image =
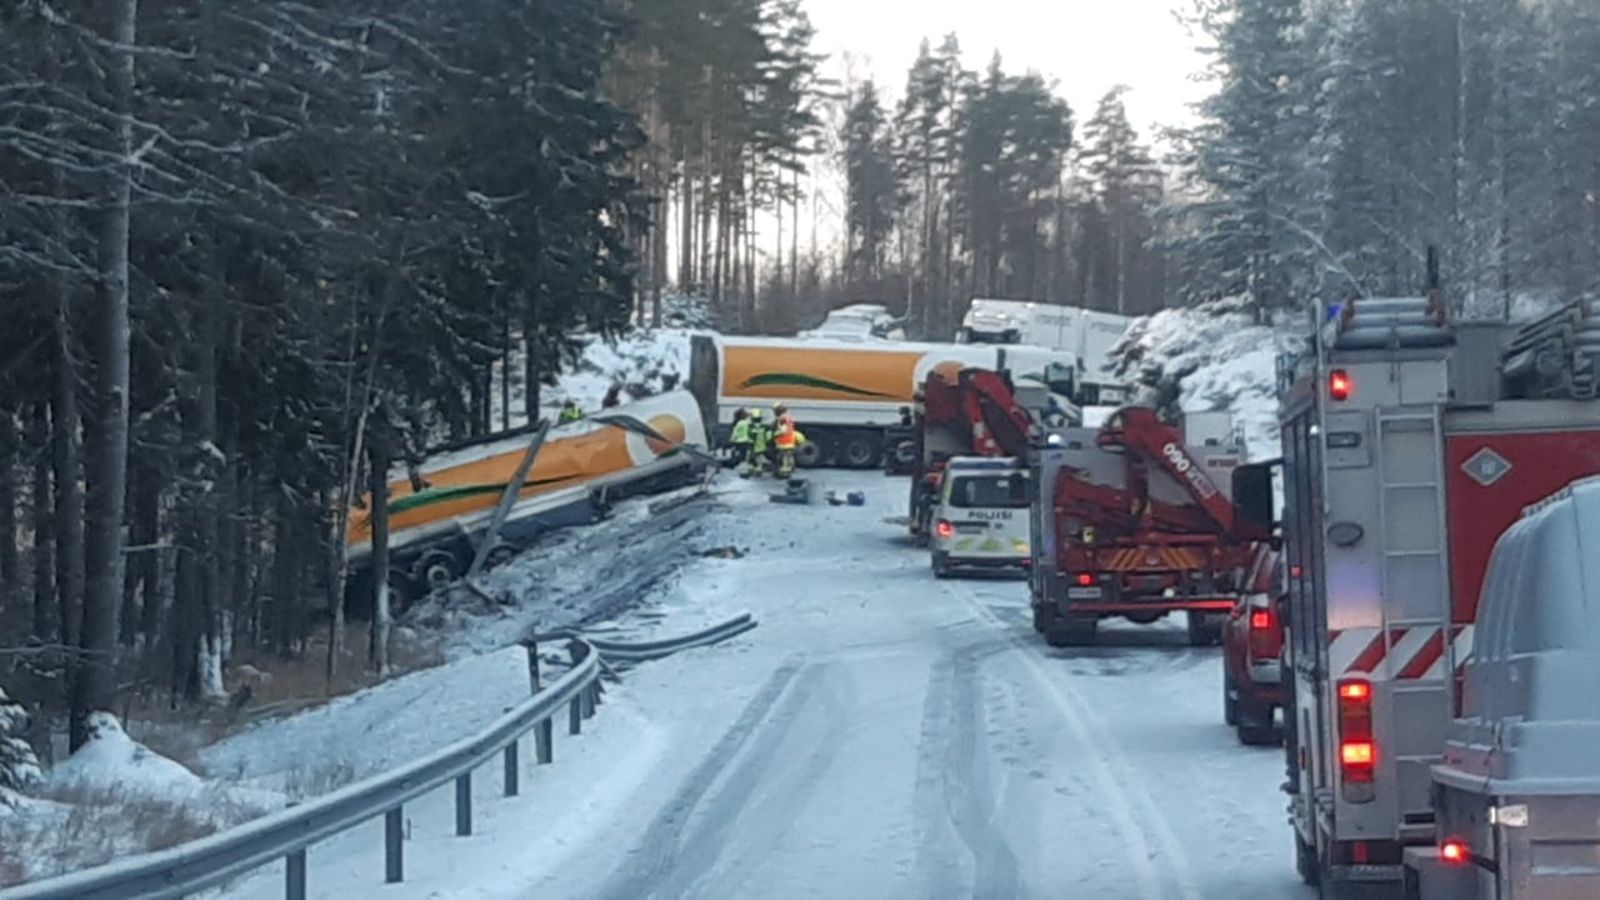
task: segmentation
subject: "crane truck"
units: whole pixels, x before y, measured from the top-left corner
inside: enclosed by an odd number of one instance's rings
[[[1408,857],[1424,851],[1459,859],[1466,852],[1438,829],[1464,826],[1460,815],[1487,815],[1489,804],[1444,803],[1434,767],[1441,762],[1452,717],[1462,710],[1462,675],[1484,622],[1478,612],[1491,550],[1527,506],[1600,469],[1600,321],[1591,305],[1577,304],[1517,330],[1501,322],[1451,324],[1437,290],[1424,297],[1359,300],[1334,309],[1305,356],[1280,362],[1285,493],[1282,531],[1288,573],[1284,678],[1286,769],[1297,866],[1306,883],[1320,885],[1324,897],[1346,896],[1372,882],[1396,883]],[[1593,841],[1582,847],[1546,848],[1549,869],[1600,869]],[[1554,671],[1520,663],[1525,690],[1569,693],[1594,687],[1543,677]],[[1488,722],[1484,745],[1520,741],[1530,731],[1514,721]],[[1478,872],[1488,882],[1497,852],[1482,835],[1474,852],[1488,861]],[[1458,761],[1453,785],[1488,782]],[[1541,582],[1524,571],[1510,587],[1515,593],[1536,589]],[[1595,897],[1593,892],[1562,893],[1560,888],[1516,897]],[[1569,811],[1593,825],[1597,811],[1592,803]],[[1514,894],[1473,891],[1446,896],[1506,898]]]
[[[1182,427],[1166,424],[1150,407],[1125,407],[1098,429],[1070,428],[1053,432],[1033,458],[1031,602],[1035,627],[1053,647],[1094,643],[1101,619],[1120,616],[1145,625],[1177,611],[1187,614],[1189,642],[1198,646],[1218,642],[1226,618],[1248,586],[1248,576],[1272,541],[1272,466],[1242,464],[1243,451],[1232,439],[1227,416],[1205,413],[1188,416]]]
[[[925,545],[932,535],[932,515],[949,461],[955,458],[977,457],[1026,459],[1038,423],[1029,411],[1029,388],[1016,388],[1004,374],[984,369],[943,369],[930,373],[921,389],[907,451],[911,461],[909,528],[914,540]],[[1044,402],[1037,397],[1030,398],[1036,409]]]

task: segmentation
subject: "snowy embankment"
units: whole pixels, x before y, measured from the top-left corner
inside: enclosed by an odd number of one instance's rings
[[[679,328],[663,328],[652,330],[636,330],[609,342],[595,335],[583,337],[585,346],[576,363],[562,374],[555,386],[544,388],[541,393],[541,409],[544,416],[553,420],[565,401],[573,400],[585,411],[597,411],[611,388],[619,388],[619,400],[623,403],[687,386],[689,374],[690,342],[697,331]],[[491,420],[497,428],[503,421],[514,429],[527,423],[523,402],[525,381],[522,354],[518,352],[510,356],[510,416],[502,420],[501,367],[495,366],[491,397]]]
[[[692,491],[622,503],[611,521],[554,535],[524,557],[485,576],[483,601],[474,603],[428,601],[405,618],[402,626],[440,644],[449,666],[415,672],[291,717],[249,727],[193,754],[189,768],[133,740],[109,717],[99,724],[97,739],[47,773],[32,798],[18,798],[14,807],[0,804],[0,885],[70,871],[202,836],[303,798],[315,796],[423,755],[481,727],[528,694],[526,654],[513,644],[529,633],[602,620],[640,634],[655,629],[651,600],[674,589],[676,572],[697,549],[694,536],[709,503],[682,503]],[[611,343],[591,337],[578,365],[544,393],[548,416],[568,397],[593,411],[613,384],[623,386],[624,398],[657,393],[687,381],[691,330],[636,331]],[[691,631],[706,622],[690,616],[667,627]],[[513,368],[513,397],[520,397],[519,360]],[[673,318],[692,328],[700,322],[677,313]]]
[[[1266,460],[1280,456],[1277,428],[1277,360],[1282,354],[1298,352],[1305,346],[1303,323],[1261,325],[1236,301],[1221,301],[1192,308],[1167,310],[1136,320],[1114,355],[1122,360],[1118,373],[1138,386],[1137,401],[1152,404],[1171,412],[1230,411],[1251,460]]]

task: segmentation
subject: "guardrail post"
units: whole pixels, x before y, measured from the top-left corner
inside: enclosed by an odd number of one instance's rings
[[[288,854],[285,859],[286,867],[286,900],[305,900],[307,887],[307,851],[303,848]]]
[[[577,735],[581,734],[582,712],[582,694],[580,690],[580,693],[572,698],[569,704],[569,735]]]
[[[519,790],[518,740],[514,739],[504,748],[503,765],[503,781],[504,795],[508,797],[518,796]]]
[[[403,879],[403,807],[398,806],[385,813],[385,883],[400,883]]]
[[[580,693],[581,702],[580,707],[583,719],[589,719],[593,717],[595,713],[595,699],[593,689],[593,683],[584,686]]]
[[[534,731],[535,739],[536,764],[543,765],[550,764],[553,760],[553,719],[548,717],[536,724]]]
[[[529,641],[526,645],[528,655],[528,666],[532,693],[536,695],[541,689],[540,663],[537,643]]]
[[[468,772],[457,777],[455,781],[455,802],[456,836],[470,836],[472,832],[472,774]]]

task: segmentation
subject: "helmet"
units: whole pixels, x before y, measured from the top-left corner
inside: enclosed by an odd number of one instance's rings
[[[787,407],[785,403],[781,402],[775,402],[773,406],[774,412],[781,415],[787,412]]]
[[[755,421],[761,421],[763,417],[762,409],[756,408],[750,411],[750,418]]]

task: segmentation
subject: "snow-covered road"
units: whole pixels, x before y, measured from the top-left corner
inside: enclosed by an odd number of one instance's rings
[[[313,893],[320,896],[645,898],[892,898],[897,897],[1200,898],[1277,900],[1310,897],[1294,875],[1284,808],[1281,752],[1241,748],[1221,722],[1219,651],[1189,649],[1178,626],[1111,627],[1095,649],[1051,650],[1030,630],[1024,581],[939,581],[887,517],[901,514],[906,483],[867,473],[822,473],[819,488],[867,492],[866,507],[787,507],[765,502],[765,485],[725,483],[730,512],[707,524],[706,540],[748,551],[741,559],[695,559],[662,608],[668,624],[750,609],[762,627],[728,645],[688,653],[629,672],[582,739],[557,741],[557,765],[532,774],[525,798],[502,800],[483,784],[477,835],[452,838],[446,798],[407,809],[416,822],[405,885],[380,887],[381,847],[375,834],[339,839],[312,853]],[[264,876],[238,888],[265,897],[280,883]]]

